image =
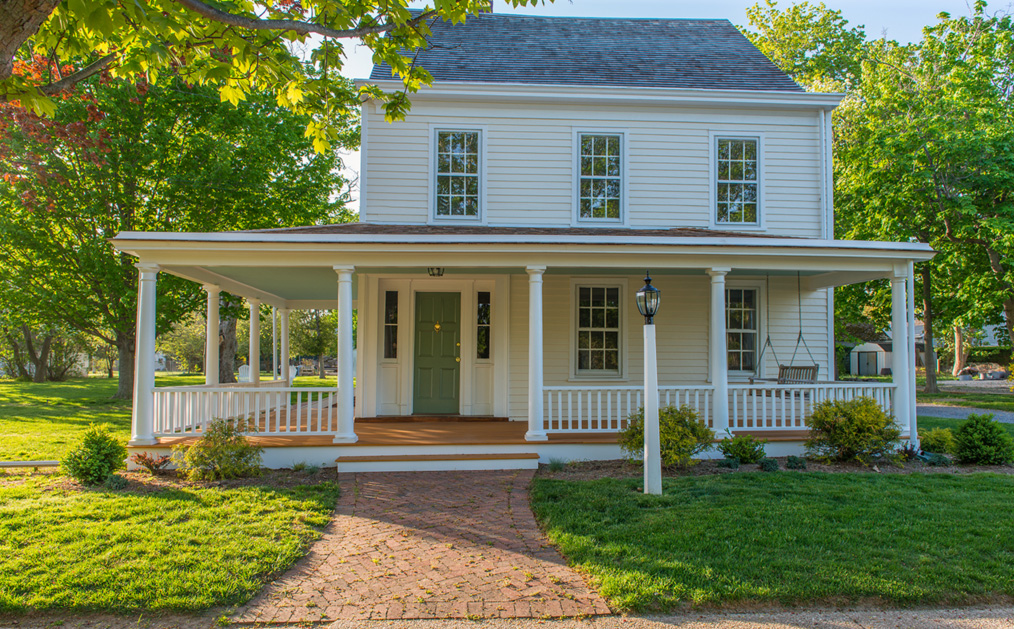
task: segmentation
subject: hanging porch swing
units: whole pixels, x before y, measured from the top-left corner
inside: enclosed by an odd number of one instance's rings
[[[749,380],[751,384],[759,382],[775,382],[780,385],[787,384],[816,384],[819,371],[819,366],[806,342],[803,332],[802,323],[801,290],[801,273],[797,270],[797,298],[798,332],[795,346],[792,355],[788,364],[781,364],[771,338],[769,330],[757,361],[758,370],[762,370],[765,354],[769,349],[778,367],[778,378],[769,378],[751,377]],[[770,331],[770,275],[766,275],[767,295],[765,302],[766,318]],[[809,360],[808,364],[796,365],[796,359],[801,347],[805,350]]]

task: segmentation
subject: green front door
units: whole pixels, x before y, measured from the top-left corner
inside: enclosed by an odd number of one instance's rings
[[[459,413],[460,367],[460,293],[443,293],[421,292],[416,294],[413,413],[418,414],[450,414]]]

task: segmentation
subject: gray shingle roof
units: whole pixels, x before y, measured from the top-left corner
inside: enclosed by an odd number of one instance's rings
[[[419,52],[418,63],[432,74],[436,81],[455,81],[496,83],[593,85],[798,92],[804,91],[773,64],[726,19],[629,19],[550,17],[509,14],[483,14],[456,26],[439,20],[432,23],[431,47]],[[392,79],[389,65],[376,65],[371,80]]]

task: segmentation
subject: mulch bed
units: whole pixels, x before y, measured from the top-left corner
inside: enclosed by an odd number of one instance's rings
[[[786,457],[769,457],[778,460],[780,471],[788,471],[805,474],[811,472],[868,474],[882,473],[899,474],[928,473],[965,474],[984,472],[1003,474],[1014,474],[1014,466],[966,466],[962,465],[930,466],[919,460],[896,464],[888,462],[869,465],[858,463],[824,463],[808,460],[806,470],[786,470]],[[571,480],[594,480],[604,478],[640,478],[643,474],[643,467],[640,461],[614,460],[610,461],[577,461],[568,463],[562,471],[550,471],[549,465],[541,464],[537,476],[544,478]],[[759,464],[743,464],[737,469],[719,467],[718,460],[703,460],[688,469],[663,468],[663,477],[704,476],[761,472]]]

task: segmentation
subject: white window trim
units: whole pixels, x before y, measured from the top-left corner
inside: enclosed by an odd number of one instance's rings
[[[487,225],[487,188],[488,184],[487,163],[488,127],[484,125],[464,124],[460,125],[431,123],[429,127],[428,148],[428,195],[427,224],[440,224]],[[437,134],[442,131],[479,132],[479,205],[478,216],[473,218],[449,217],[438,217],[436,213],[436,192],[437,164],[436,150],[437,146]]]
[[[766,192],[765,177],[766,173],[765,162],[765,134],[760,132],[729,130],[710,130],[709,135],[709,172],[709,228],[728,231],[766,231]],[[719,222],[717,218],[717,143],[718,139],[748,139],[757,141],[758,170],[757,223],[733,223]]]
[[[756,352],[759,359],[767,334],[766,308],[767,304],[766,281],[761,279],[726,279],[726,290],[733,289],[752,289],[757,291],[757,341]],[[756,370],[728,370],[730,381],[746,381],[751,377],[764,377],[764,366],[758,362]],[[769,349],[764,356],[765,362],[772,355]],[[727,316],[727,305],[723,305],[723,316]],[[728,356],[728,347],[727,350],[726,361]]]
[[[629,226],[629,187],[628,183],[629,161],[629,151],[628,130],[612,128],[572,128],[572,226],[613,228]],[[620,219],[607,219],[581,218],[579,197],[580,191],[580,138],[582,134],[597,135],[620,135],[621,149],[621,185]]]
[[[484,282],[476,281],[474,288],[474,306],[472,310],[471,333],[474,338],[475,354],[474,362],[477,364],[490,364],[495,363],[496,355],[495,338],[493,337],[494,331],[494,320],[497,314],[495,285],[491,282]],[[488,292],[490,296],[490,321],[489,326],[491,343],[489,349],[489,358],[479,358],[477,354],[478,342],[478,292]]]
[[[569,363],[569,381],[593,382],[598,381],[625,381],[629,379],[628,362],[628,305],[629,299],[627,278],[607,277],[570,277],[570,296]],[[579,321],[578,309],[579,301],[578,288],[587,287],[599,287],[618,288],[620,297],[619,302],[620,311],[619,332],[619,352],[618,373],[596,372],[582,372],[577,369],[577,333]]]

